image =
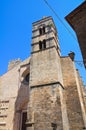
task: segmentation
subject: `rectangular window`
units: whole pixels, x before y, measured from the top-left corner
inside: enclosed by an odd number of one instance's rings
[[[57,130],[57,124],[56,123],[52,123],[51,125],[53,129],[53,130]]]
[[[39,41],[39,49],[42,50],[42,43],[43,42]]]
[[[45,34],[45,27],[43,27],[43,34]]]
[[[46,40],[43,40],[43,49],[47,48],[46,47]]]
[[[45,27],[44,26],[41,28],[39,28],[39,35],[41,35],[45,34]]]
[[[42,35],[42,29],[40,27],[39,32],[39,34]]]
[[[39,41],[39,49],[41,50],[46,49],[46,40],[42,40],[44,41]]]
[[[25,111],[26,112],[22,112],[22,125],[21,130],[26,130],[26,124],[27,116],[27,112]]]

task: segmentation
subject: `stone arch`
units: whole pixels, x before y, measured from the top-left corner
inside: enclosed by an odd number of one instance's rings
[[[27,68],[23,71],[23,72],[21,76],[24,77],[29,73],[30,73],[29,67]]]
[[[42,25],[38,26],[40,36],[41,35],[45,34],[46,30],[45,32],[45,24],[40,24]]]
[[[28,85],[29,83],[30,71],[30,67],[28,67],[22,72],[21,77],[21,83]]]

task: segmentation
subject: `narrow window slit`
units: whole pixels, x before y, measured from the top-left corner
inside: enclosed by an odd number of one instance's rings
[[[42,28],[39,29],[39,34],[42,35]]]
[[[46,40],[43,40],[43,49],[46,49]]]
[[[45,27],[43,27],[43,34],[45,34]]]
[[[39,35],[41,35],[45,34],[45,27],[44,26],[41,28],[39,28]]]
[[[39,41],[39,49],[42,50],[42,43],[43,42]]]
[[[27,112],[23,112],[22,115],[22,125],[21,130],[26,130],[26,124],[27,116]]]

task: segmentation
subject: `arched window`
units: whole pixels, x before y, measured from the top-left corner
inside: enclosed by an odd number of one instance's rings
[[[47,48],[46,47],[46,40],[43,40],[43,49]]]
[[[42,50],[42,43],[43,42],[39,41],[39,49]]]
[[[28,84],[29,82],[29,72],[25,77],[25,80]]]
[[[39,28],[39,34],[42,35],[42,28]]]
[[[26,73],[23,77],[22,83],[25,85],[28,85],[29,83],[30,73]]]
[[[45,34],[45,27],[43,25],[43,34]]]
[[[44,26],[40,28],[39,29],[39,34],[41,35],[45,34],[45,26]]]
[[[46,40],[44,39],[43,41],[39,41],[39,49],[41,50],[46,49]]]

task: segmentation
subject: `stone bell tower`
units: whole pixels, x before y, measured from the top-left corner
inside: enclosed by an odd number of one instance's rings
[[[62,83],[63,85],[62,77],[60,61],[60,49],[58,41],[57,32],[54,22],[52,18],[53,17],[44,17],[43,19],[33,23],[32,36],[32,48],[30,66],[30,95],[30,99],[28,107],[28,118],[26,123],[27,125],[27,130],[58,130],[56,129],[62,130],[63,128],[63,126],[65,123],[64,130],[68,130],[67,127],[67,118],[66,111],[64,103],[63,95],[63,91],[64,89]],[[62,117],[64,114],[65,119]],[[63,107],[62,105],[64,105],[64,109]]]

